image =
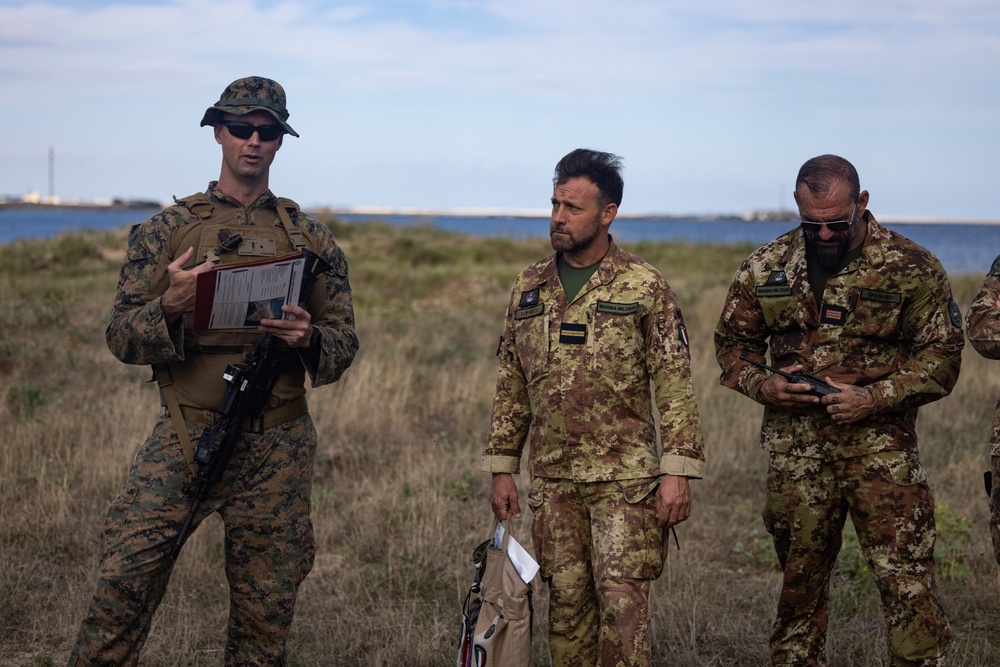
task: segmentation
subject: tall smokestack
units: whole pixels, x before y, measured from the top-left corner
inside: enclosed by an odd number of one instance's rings
[[[54,147],[50,147],[48,155],[49,175],[49,200],[54,201],[55,194],[54,193]]]

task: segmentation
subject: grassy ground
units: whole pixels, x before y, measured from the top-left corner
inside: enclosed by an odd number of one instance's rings
[[[302,588],[289,648],[290,665],[447,665],[453,662],[461,602],[472,577],[469,554],[489,533],[488,476],[478,471],[496,370],[494,355],[510,284],[518,269],[549,252],[546,242],[472,238],[427,229],[330,223],[350,260],[361,352],[341,383],[310,392],[310,405],[321,436],[314,481],[313,511],[318,543],[317,563]],[[98,544],[104,514],[159,409],[147,368],[122,366],[105,349],[103,334],[125,245],[124,231],[0,246],[0,594],[0,666],[39,667],[64,663],[95,582]],[[705,428],[708,460],[707,479],[695,483],[693,517],[679,529],[681,549],[671,553],[664,576],[655,583],[652,601],[656,665],[766,665],[768,635],[780,580],[772,547],[761,523],[766,457],[757,446],[760,406],[718,385],[711,336],[730,278],[750,247],[645,243],[626,246],[661,269],[679,296],[691,334],[694,375]],[[994,400],[1000,391],[997,369],[967,348],[956,394],[921,410],[921,451],[938,501],[940,590],[954,627],[953,666],[1000,665],[1000,643],[995,632],[1000,606],[981,479]],[[184,549],[147,645],[144,666],[221,665],[228,599],[221,563],[221,524],[210,519]],[[833,585],[829,665],[882,665],[884,636],[878,599],[849,528]],[[545,666],[545,590],[536,584],[536,664]],[[965,309],[978,286],[979,277],[952,277],[957,299]],[[528,544],[528,522],[514,528]]]

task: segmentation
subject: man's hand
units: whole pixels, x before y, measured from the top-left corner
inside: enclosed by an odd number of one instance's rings
[[[669,528],[685,520],[690,516],[691,506],[691,497],[688,477],[668,475],[661,479],[656,494],[656,507],[658,524],[665,528]]]
[[[767,404],[783,407],[801,407],[820,404],[820,398],[808,393],[812,387],[805,383],[791,383],[779,374],[772,374],[761,386],[758,394],[760,399]],[[789,373],[795,373],[804,369],[800,363],[780,369]]]
[[[491,485],[490,498],[491,508],[498,519],[504,521],[511,515],[516,518],[520,518],[521,514],[516,486],[512,475],[508,473],[493,473]]]
[[[257,330],[266,334],[271,334],[283,341],[291,348],[307,348],[310,344],[312,331],[311,326],[311,316],[308,311],[298,306],[287,304],[282,307],[282,311],[290,316],[285,319],[261,319]]]
[[[173,324],[185,312],[193,310],[195,303],[196,294],[197,276],[214,268],[214,263],[207,261],[189,270],[183,268],[195,253],[193,246],[168,265],[169,286],[161,297],[161,307],[168,326]]]
[[[824,381],[841,390],[840,393],[827,395],[822,398],[822,403],[833,421],[837,424],[851,424],[868,417],[875,412],[875,402],[871,391],[866,387],[860,387],[834,381],[830,377],[826,377]]]

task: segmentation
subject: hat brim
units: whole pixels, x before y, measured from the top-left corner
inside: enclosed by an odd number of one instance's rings
[[[263,111],[269,114],[281,125],[285,132],[296,137],[300,136],[293,128],[274,111],[266,107],[254,105],[248,105],[246,106],[227,106],[223,108],[218,106],[209,107],[206,111],[201,121],[200,126],[212,125],[213,126],[222,121],[222,113],[227,113],[238,116],[246,115],[255,111]]]

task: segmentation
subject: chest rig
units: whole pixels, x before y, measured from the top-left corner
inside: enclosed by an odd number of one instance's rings
[[[196,248],[194,266],[206,260],[222,266],[236,265],[294,253],[307,247],[318,253],[318,240],[294,226],[291,215],[299,212],[298,205],[290,199],[278,198],[276,208],[245,209],[241,207],[213,203],[203,192],[176,201],[176,208],[186,212],[187,223],[175,230],[168,243],[169,257],[176,257],[190,247]],[[193,326],[193,312],[183,314],[184,348],[212,354],[239,354],[262,337],[255,329],[237,329],[196,332]],[[187,428],[174,383],[174,375],[168,363],[154,365],[154,375],[192,472],[196,476],[197,468],[193,456],[194,446]],[[305,412],[305,401],[301,400],[300,409]]]
[[[278,257],[300,251],[307,247],[316,252],[318,243],[293,224],[291,216],[299,211],[298,205],[288,198],[277,198],[277,208],[245,209],[241,207],[215,204],[202,192],[176,201],[176,206],[189,210],[189,222],[174,233],[170,244],[173,257],[194,246],[196,262],[209,261],[221,266],[235,265]],[[261,337],[255,330],[238,329],[197,332],[193,330],[193,314],[187,312],[184,316],[185,348],[209,351],[220,351],[253,344]]]

